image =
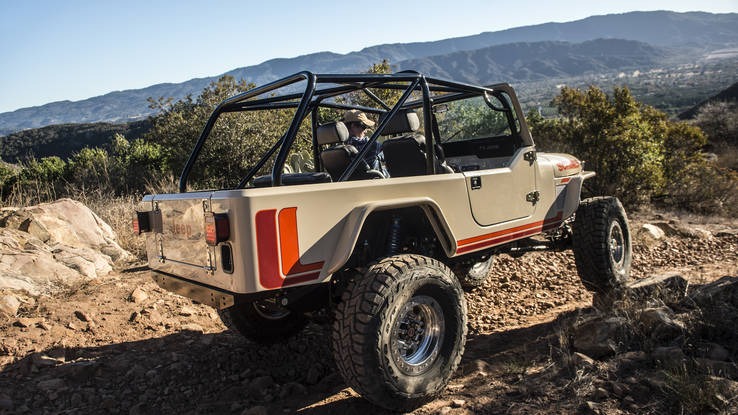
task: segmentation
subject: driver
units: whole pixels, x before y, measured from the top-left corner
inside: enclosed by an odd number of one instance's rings
[[[349,110],[345,112],[342,120],[346,125],[349,132],[349,137],[346,143],[354,146],[357,150],[361,151],[369,142],[369,137],[366,136],[367,129],[374,126],[375,122],[368,118],[366,114],[358,110]],[[383,157],[380,143],[375,141],[365,155],[364,159],[371,168],[379,171],[386,175],[385,171],[382,165],[381,161]]]

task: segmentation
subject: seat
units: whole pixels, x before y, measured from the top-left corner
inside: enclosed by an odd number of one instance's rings
[[[426,144],[425,137],[417,132],[420,125],[419,117],[415,111],[407,110],[398,112],[387,125],[383,131],[382,135],[399,135],[395,137],[391,137],[384,141],[382,148],[387,169],[391,177],[406,177],[426,174]],[[440,173],[451,173],[454,171],[443,161],[443,152],[437,145],[434,157],[436,164],[436,171]]]
[[[358,155],[358,151],[353,145],[345,144],[349,137],[349,133],[347,128],[344,123],[339,121],[325,124],[318,127],[317,132],[317,141],[319,146],[329,146],[320,153],[321,162],[334,181],[338,180],[346,169],[356,157]],[[363,159],[359,164],[349,180],[357,180],[379,178],[385,177],[378,171],[372,169]]]

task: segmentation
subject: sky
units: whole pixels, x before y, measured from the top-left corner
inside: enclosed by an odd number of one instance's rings
[[[533,0],[500,1],[488,0],[388,0],[354,1],[216,0],[206,1],[184,0],[0,0],[0,113],[61,100],[75,101],[118,90],[135,89],[166,82],[176,83],[199,77],[215,76],[236,68],[255,65],[274,58],[287,58],[323,51],[346,53],[380,44],[438,40],[549,22],[567,22],[591,16],[640,10],[705,11],[715,13],[738,13],[738,0],[638,0],[599,1],[595,0],[551,1]]]

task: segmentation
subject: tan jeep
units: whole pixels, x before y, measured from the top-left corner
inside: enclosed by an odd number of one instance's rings
[[[254,341],[274,341],[301,330],[311,312],[328,309],[333,315],[332,345],[337,366],[347,384],[377,405],[396,410],[415,407],[441,393],[462,358],[467,330],[467,310],[463,288],[482,287],[497,254],[519,255],[532,250],[573,249],[579,274],[588,289],[606,295],[618,290],[629,274],[631,255],[630,235],[626,215],[618,200],[607,196],[579,201],[583,181],[595,173],[583,171],[581,162],[572,155],[537,153],[513,89],[507,85],[476,86],[428,77],[414,72],[385,75],[326,75],[303,72],[229,98],[215,109],[184,168],[178,194],[147,195],[140,204],[135,222],[138,233],[145,233],[149,265],[157,282],[164,288],[217,308],[226,324]],[[207,146],[222,119],[230,120],[222,130],[237,128],[246,143],[250,134],[267,134],[256,112],[272,113],[275,125],[282,119],[285,128],[272,136],[272,142],[258,141],[267,151],[253,166],[227,166],[211,160],[219,154],[248,150],[237,140],[211,150]],[[375,124],[367,144],[360,148],[350,145],[348,128],[340,119],[345,110],[359,110]],[[218,189],[192,190],[206,183],[217,176]],[[380,142],[382,153],[373,161],[365,157]]]

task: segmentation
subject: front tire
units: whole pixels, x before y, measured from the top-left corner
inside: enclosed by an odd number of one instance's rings
[[[585,287],[599,296],[612,296],[619,293],[624,289],[629,277],[632,257],[631,238],[626,212],[618,199],[614,197],[597,197],[588,199],[582,201],[576,213],[573,228],[573,251],[578,273]]]
[[[467,309],[463,292],[459,283],[449,268],[437,260],[418,255],[398,255],[383,259],[369,268],[363,277],[358,277],[350,281],[337,307],[332,336],[333,353],[340,373],[348,385],[374,404],[392,410],[410,410],[430,400],[444,389],[461,360],[466,338]]]
[[[247,339],[260,343],[273,343],[291,336],[299,332],[307,323],[307,319],[302,313],[296,313],[277,304],[274,299],[256,301],[238,304],[226,309],[217,311],[224,324],[230,329],[237,331]]]

